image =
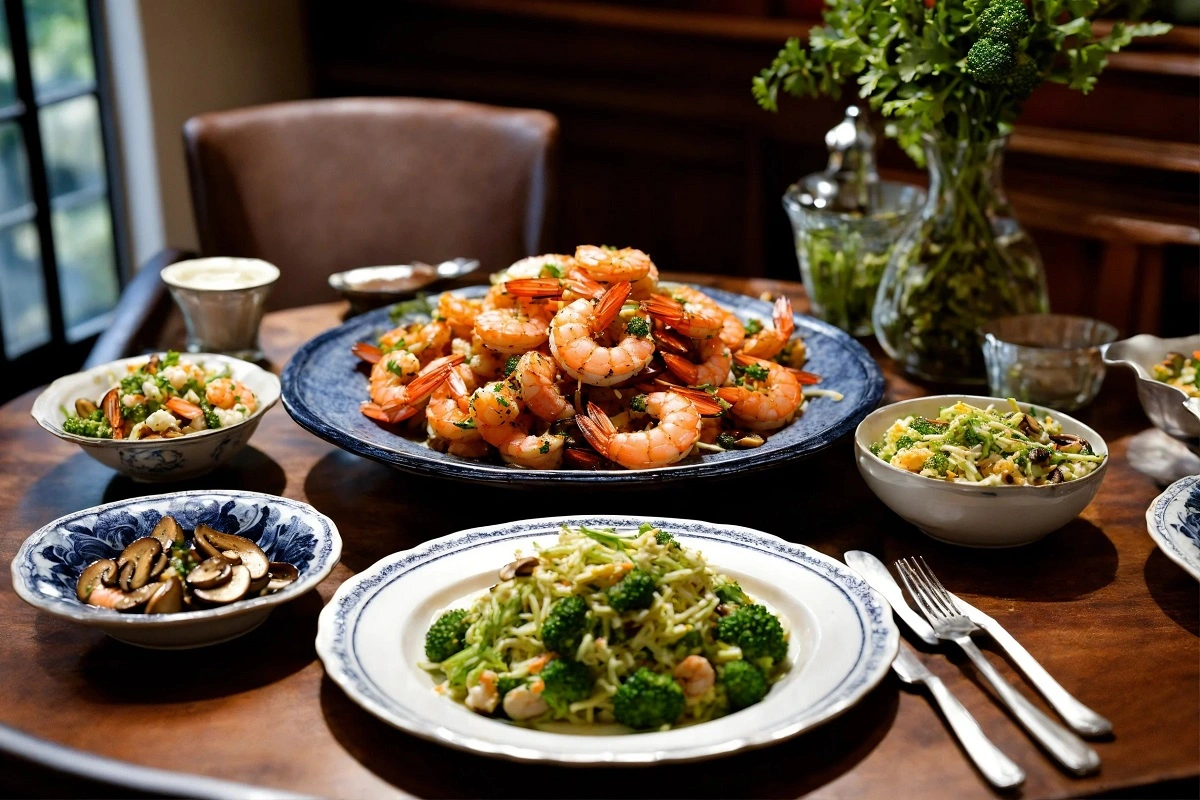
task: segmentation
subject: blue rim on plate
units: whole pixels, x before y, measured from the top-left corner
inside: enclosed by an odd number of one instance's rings
[[[456,748],[511,760],[583,765],[634,766],[704,759],[777,743],[826,722],[851,708],[887,674],[899,644],[899,633],[889,605],[863,578],[844,564],[809,547],[741,526],[680,519],[625,515],[585,515],[534,519],[464,530],[386,557],[343,583],[319,616],[316,649],[328,675],[357,704],[386,722],[409,733]],[[379,653],[369,641],[374,633],[398,644],[404,631],[363,631],[361,623],[371,604],[398,582],[410,579],[423,568],[436,568],[437,562],[502,542],[554,535],[563,525],[635,530],[643,521],[668,530],[682,538],[720,544],[745,550],[756,558],[778,560],[782,570],[802,569],[839,598],[837,605],[853,618],[838,627],[854,640],[855,654],[832,676],[837,681],[819,698],[774,718],[764,727],[740,726],[738,736],[701,737],[708,741],[678,741],[670,745],[662,737],[686,731],[719,731],[711,727],[773,702],[770,694],[762,703],[720,719],[660,732],[639,732],[616,738],[636,740],[636,746],[611,746],[615,740],[603,735],[577,750],[544,738],[534,744],[518,738],[528,729],[489,719],[488,725],[507,726],[476,734],[439,710],[439,720],[423,714],[407,692],[398,697],[381,687],[359,657],[364,646],[371,652],[367,657],[379,667]],[[439,699],[449,716],[460,710],[455,704]],[[771,584],[763,570],[754,578]],[[386,624],[405,625],[389,615]],[[397,664],[389,657],[388,670]]]
[[[1152,502],[1146,514],[1147,527],[1149,534],[1166,556],[1177,563],[1196,579],[1200,581],[1200,475],[1192,475],[1175,482]]]
[[[877,406],[883,395],[884,380],[880,369],[863,346],[837,327],[804,315],[794,315],[797,332],[806,342],[809,358],[805,368],[822,376],[821,388],[836,390],[844,395],[841,401],[823,397],[811,399],[803,417],[773,435],[759,448],[707,454],[674,466],[648,470],[557,470],[535,471],[461,458],[436,451],[419,442],[394,434],[362,415],[359,408],[369,388],[349,347],[359,341],[372,341],[392,326],[385,308],[352,319],[317,336],[299,348],[281,373],[283,406],[300,426],[342,449],[403,470],[461,480],[539,485],[559,483],[658,484],[692,478],[721,477],[773,467],[812,455],[852,432],[860,421]],[[711,288],[696,286],[722,305],[745,319],[771,320],[771,303]],[[481,297],[489,287],[477,286],[455,291],[463,297]]]

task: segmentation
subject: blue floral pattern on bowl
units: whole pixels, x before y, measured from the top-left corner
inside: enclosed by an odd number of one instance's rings
[[[87,624],[97,624],[112,632],[112,627],[171,625],[240,615],[260,608],[265,614],[273,606],[307,592],[328,575],[340,557],[341,539],[333,522],[307,504],[276,496],[248,492],[199,490],[125,500],[73,513],[44,526],[25,541],[11,564],[15,590],[27,602],[50,613]],[[246,537],[257,543],[271,561],[288,562],[297,568],[300,579],[279,592],[216,608],[165,615],[125,614],[80,603],[74,590],[82,569],[99,558],[115,558],[132,540],[149,535],[162,516],[171,515],[187,531],[202,523],[221,531]]]
[[[1200,581],[1200,475],[1186,477],[1174,483],[1152,503],[1146,514],[1148,531],[1164,554]]]
[[[810,399],[807,411],[795,422],[775,433],[760,448],[704,454],[669,467],[647,470],[524,470],[487,461],[466,459],[435,451],[423,443],[397,435],[363,416],[359,409],[368,392],[367,379],[358,371],[359,361],[349,350],[355,342],[373,340],[393,326],[386,308],[364,314],[319,335],[301,347],[286,366],[281,377],[284,407],[298,424],[340,448],[401,469],[469,481],[483,480],[532,485],[571,483],[647,484],[672,482],[690,478],[727,476],[779,465],[814,454],[851,432],[880,401],[885,386],[881,371],[864,347],[844,332],[827,323],[800,314],[795,315],[796,332],[808,345],[809,361],[804,367],[822,376],[821,388],[836,390],[844,396],[840,402],[826,397]],[[707,287],[697,287],[743,319],[770,320],[772,306],[764,301]],[[478,286],[455,291],[465,297],[481,297],[488,287]],[[407,315],[402,323],[421,318],[417,315]]]

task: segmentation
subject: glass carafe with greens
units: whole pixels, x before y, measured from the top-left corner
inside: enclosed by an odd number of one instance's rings
[[[1002,189],[1001,172],[1006,139],[958,139],[928,133],[923,139],[930,180],[927,202],[893,249],[877,295],[873,316],[876,335],[883,348],[906,372],[930,380],[966,383],[985,383],[981,326],[990,320],[1009,315],[1047,312],[1048,300],[1044,268],[1036,246],[1015,217]]]

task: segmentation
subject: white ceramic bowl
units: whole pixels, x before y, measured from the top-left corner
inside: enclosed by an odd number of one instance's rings
[[[1168,352],[1188,354],[1200,349],[1200,334],[1181,338],[1163,339],[1147,334],[1142,334],[1108,345],[1103,351],[1105,364],[1127,366],[1136,372],[1138,397],[1144,411],[1154,426],[1175,437],[1200,437],[1200,398],[1190,398],[1184,391],[1152,378],[1150,368],[1163,360]]]
[[[96,401],[125,374],[127,365],[141,365],[149,359],[145,355],[123,359],[57,379],[36,398],[31,413],[38,424],[60,438],[80,445],[89,456],[136,481],[163,482],[188,479],[210,471],[226,462],[248,442],[265,413],[280,399],[280,381],[275,375],[251,363],[222,355],[197,353],[184,354],[183,358],[199,363],[214,363],[227,366],[232,377],[249,387],[258,400],[258,407],[249,418],[238,424],[170,439],[139,441],[88,438],[63,432],[64,410],[73,411],[75,400],[82,397]]]
[[[194,648],[225,641],[249,632],[262,623],[275,607],[306,593],[327,577],[340,558],[342,543],[335,523],[305,503],[271,495],[238,491],[189,491],[119,501],[62,516],[31,535],[22,545],[11,565],[13,585],[19,597],[45,613],[101,630],[119,640],[139,646],[162,649]],[[97,558],[116,557],[132,540],[149,534],[162,515],[171,515],[187,530],[201,523],[255,540],[271,560],[289,562],[299,570],[299,579],[276,593],[210,609],[169,614],[124,613],[87,605],[78,600],[74,589],[82,569]]]
[[[873,455],[868,448],[898,419],[913,415],[936,417],[940,408],[962,401],[982,408],[990,404],[1007,407],[1006,399],[964,395],[940,395],[902,401],[878,409],[861,422],[855,433],[856,464],[869,487],[889,508],[933,538],[954,544],[976,547],[1009,547],[1032,543],[1073,520],[1093,500],[1108,466],[1107,458],[1087,477],[1061,484],[1038,486],[980,486],[968,483],[955,483],[928,478],[897,468]],[[1063,431],[1086,439],[1096,454],[1108,456],[1108,446],[1095,430],[1060,412],[1038,406],[1061,423]],[[1022,410],[1028,410],[1032,404],[1018,403]]]

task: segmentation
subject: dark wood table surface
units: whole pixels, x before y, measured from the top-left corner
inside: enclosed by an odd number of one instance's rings
[[[278,609],[267,623],[242,639],[205,649],[180,652],[145,651],[36,612],[16,597],[7,567],[25,536],[60,515],[99,503],[158,491],[122,478],[36,426],[29,416],[32,391],[0,408],[0,690],[0,722],[45,741],[135,763],[293,792],[339,797],[430,796],[651,796],[986,797],[994,794],[971,767],[924,695],[904,690],[892,674],[843,716],[807,734],[770,748],[702,764],[619,770],[589,770],[513,764],[450,750],[394,730],[359,708],[326,678],[313,646],[319,612],[342,581],[394,551],[467,527],[551,514],[608,512],[665,514],[749,525],[834,555],[859,547],[886,559],[922,553],[947,585],[1005,625],[1072,693],[1113,721],[1115,734],[1094,744],[1104,763],[1098,775],[1078,780],[1058,770],[988,697],[971,665],[956,653],[921,647],[922,657],[979,720],[986,733],[1029,773],[1024,786],[1006,797],[1197,795],[1200,766],[1200,593],[1197,582],[1157,550],[1145,530],[1144,511],[1161,488],[1129,467],[1125,457],[1130,436],[1148,427],[1127,374],[1110,373],[1100,399],[1078,416],[1105,435],[1113,459],[1098,497],[1080,518],[1034,545],[1000,552],[956,548],[928,539],[877,501],[857,473],[848,439],[802,463],[740,479],[647,492],[528,491],[447,483],[403,473],[343,452],[299,429],[280,406],[270,410],[248,448],[220,471],[177,488],[243,488],[307,501],[337,522],[345,542],[341,563],[317,591]],[[339,322],[344,306],[332,304],[270,314],[263,323],[263,347],[277,370],[303,341]],[[118,790],[45,771],[9,756],[0,759],[0,794],[92,794]],[[711,277],[702,280],[748,294],[785,291],[805,306],[798,284]],[[881,357],[888,384],[886,403],[930,391],[903,378]],[[1015,681],[1013,668],[993,649],[988,658]]]

